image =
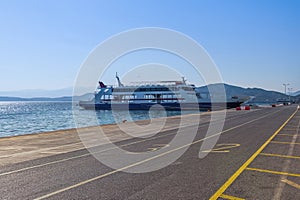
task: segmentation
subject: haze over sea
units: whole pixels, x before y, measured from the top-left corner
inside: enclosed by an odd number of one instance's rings
[[[59,130],[74,128],[76,127],[73,117],[72,102],[0,102],[0,137],[4,137],[36,133]],[[149,119],[149,111],[130,111],[130,118],[126,114],[127,111],[119,111],[115,117],[115,119],[111,111],[105,111],[103,110],[99,111],[85,110],[75,106],[74,108],[81,119],[80,124],[77,124],[78,127],[83,127],[106,124],[119,123],[124,120],[133,121]],[[177,111],[159,112],[151,113],[151,117],[158,117],[171,116],[190,113],[192,111],[184,111],[184,113]],[[94,124],[95,120],[91,120],[95,112],[97,117],[98,124]]]

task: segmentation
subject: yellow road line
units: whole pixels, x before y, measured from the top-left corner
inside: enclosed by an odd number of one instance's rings
[[[231,200],[245,200],[245,199],[232,196],[228,195],[222,194],[220,197],[224,199]]]
[[[280,200],[284,189],[285,183],[281,182],[279,182],[275,190],[275,192],[273,198],[275,200]],[[284,162],[283,166],[281,170],[281,171],[288,172],[291,164],[291,160],[290,159],[286,159]],[[293,156],[292,155],[294,151],[295,145],[291,144],[290,143],[288,153],[285,155],[289,156]],[[292,137],[292,141],[289,142],[294,143],[295,143],[297,139],[297,135],[295,135]],[[280,175],[280,180],[287,179],[287,175]],[[300,121],[299,121],[297,130],[296,134],[298,134],[299,133]]]
[[[296,145],[300,145],[300,143],[287,142],[275,141],[271,141],[271,143],[278,144],[290,144],[288,145],[292,144]]]
[[[222,186],[218,189],[210,199],[211,200],[217,200],[219,196],[223,194],[225,191],[236,179],[248,166],[263,150],[273,139],[287,124],[296,114],[298,112],[298,108],[279,128],[256,152],[235,172]]]
[[[298,135],[296,137],[299,137],[299,135],[297,134],[278,134],[278,136],[289,136],[294,137],[296,135]]]
[[[222,146],[218,148],[209,149],[211,150],[205,150],[201,152],[207,152],[222,153],[226,153],[230,152],[230,149],[235,148],[240,146],[240,144],[234,143],[227,143],[223,144],[218,144],[215,146]]]
[[[289,158],[296,159],[300,159],[300,156],[291,156],[285,155],[275,154],[265,153],[261,153],[258,155],[269,156],[276,157]]]
[[[246,168],[246,170],[253,171],[261,172],[263,173],[267,173],[281,175],[291,176],[296,177],[300,177],[300,174],[295,174],[286,172],[282,172],[278,171],[268,170],[256,168]]]
[[[255,119],[249,121],[244,123],[220,132],[210,136],[193,142],[182,146],[163,153],[149,158],[118,169],[112,171],[84,181],[78,183],[70,186],[47,194],[40,197],[33,199],[36,200],[41,200],[55,195],[69,190],[86,184],[105,177],[116,173],[130,168],[144,163],[154,159],[160,157],[191,145],[193,145],[208,139],[215,137],[219,135],[230,131],[251,123],[257,121],[266,117],[274,114],[280,111],[282,110],[279,110],[279,111],[273,112]]]
[[[290,181],[286,179],[282,179],[284,180],[280,180],[283,182],[298,189],[300,189],[300,185],[291,181]]]

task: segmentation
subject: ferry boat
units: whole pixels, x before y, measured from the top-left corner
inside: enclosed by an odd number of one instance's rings
[[[212,106],[215,109],[234,108],[239,107],[242,102],[235,96],[222,101],[216,101],[214,98],[214,103],[211,102],[211,95],[200,93],[193,84],[187,84],[184,78],[180,81],[171,81],[149,82],[136,83],[135,85],[126,85],[122,84],[117,74],[116,77],[118,83],[118,87],[108,86],[99,81],[99,85],[96,89],[94,99],[90,101],[80,101],[78,105],[85,109],[102,110],[148,110],[154,108],[163,108],[166,110],[212,110]]]

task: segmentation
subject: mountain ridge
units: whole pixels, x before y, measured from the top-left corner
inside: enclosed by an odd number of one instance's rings
[[[220,86],[224,85],[225,92],[228,97],[237,96],[241,99],[245,100],[249,98],[250,97],[254,97],[256,98],[252,101],[255,102],[276,102],[278,98],[279,99],[285,99],[289,98],[289,96],[279,92],[270,90],[266,90],[261,88],[245,88],[237,86],[226,84],[219,83],[215,84],[211,84],[206,86],[199,87],[201,93],[202,92],[208,92],[209,90],[213,91],[217,91],[223,88]]]
[[[294,92],[290,95],[295,96],[299,96],[300,94],[300,90],[296,92]]]
[[[228,97],[234,96],[238,96],[241,100],[246,100],[253,96],[255,97],[254,102],[274,102],[278,99],[288,99],[289,96],[279,92],[275,91],[267,90],[260,88],[245,88],[238,86],[228,84],[224,83],[215,83],[217,84],[212,84],[205,86],[197,87],[197,90],[203,93],[208,93],[210,90],[212,93],[220,91],[219,89],[222,89],[222,85],[223,86]],[[85,93],[87,94],[72,97],[72,92],[70,96],[65,95],[58,97],[24,97],[6,96],[8,95],[3,96],[0,91],[0,101],[72,101],[73,98],[75,101],[84,100],[91,100],[93,97],[93,93]],[[298,100],[300,99],[300,93],[299,95],[290,97],[293,99]],[[70,88],[67,89],[70,91]]]
[[[39,97],[46,98],[58,98],[68,96],[72,96],[73,91],[73,87],[69,87],[54,90],[56,89],[51,90],[37,89],[28,89],[12,91],[0,91],[0,96],[10,97],[27,98],[35,98]]]

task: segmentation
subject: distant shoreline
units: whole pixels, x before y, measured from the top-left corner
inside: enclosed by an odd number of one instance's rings
[[[290,98],[296,102],[300,101],[300,91],[294,93],[296,96],[284,94],[276,91],[265,90],[260,88],[244,88],[237,86],[226,84],[222,84],[220,85],[224,87],[227,97],[237,96],[241,99],[247,99],[252,96],[256,97],[255,98],[254,102],[275,102],[279,99],[285,99]],[[26,97],[18,96],[17,94],[13,95],[13,94],[0,95],[0,102],[3,101],[70,101],[89,100],[94,97],[94,93],[88,93],[78,96],[72,96],[72,94],[58,95],[60,94],[53,95],[55,97],[48,97],[53,96],[49,93],[44,96],[40,94],[33,97]],[[220,84],[211,84],[212,85],[198,87],[199,92],[207,94],[211,91],[218,91]],[[29,92],[25,94],[33,94]]]
[[[68,96],[69,97],[53,97],[55,98],[47,97],[38,97],[30,98],[14,97],[0,97],[0,102],[1,102],[10,101],[8,102],[17,101],[27,101],[25,102],[34,101],[68,101],[72,102],[73,100],[73,98]]]

